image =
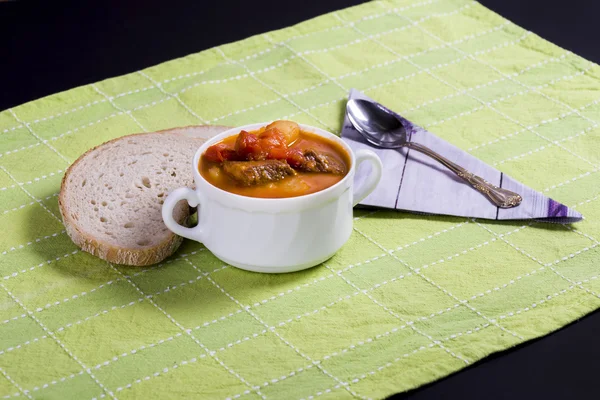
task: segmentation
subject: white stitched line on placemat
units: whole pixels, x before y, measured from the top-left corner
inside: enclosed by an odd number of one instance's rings
[[[25,395],[26,397],[33,400],[33,397],[26,391],[11,377],[5,371],[1,366],[0,368],[0,372],[19,392],[16,393],[12,395],[8,395],[3,397],[3,398],[16,397],[20,395],[21,394]]]
[[[121,278],[117,278],[104,283],[96,287],[71,296],[65,299],[46,304],[45,306],[36,308],[34,312],[41,312],[51,307],[53,307],[71,300],[75,300],[104,287],[111,285],[122,280]],[[165,262],[142,270],[130,276],[124,275],[129,278],[140,275],[146,272],[160,267],[164,265],[177,260],[198,253],[194,251],[190,253],[182,255],[176,258],[168,260]],[[64,256],[49,260],[27,269],[20,271],[22,273],[32,270],[59,260],[68,257],[73,254],[77,254],[81,250],[76,250],[71,253],[65,254]],[[187,282],[183,282],[177,285],[167,287],[161,291],[156,292],[153,296],[156,296],[178,288],[194,282],[203,276],[198,276],[195,280],[191,280]],[[5,324],[23,317],[24,313],[23,315],[7,319],[1,322]],[[19,272],[15,272],[5,276],[3,280],[7,280],[13,278],[19,274]],[[226,267],[220,267],[211,272],[218,272]],[[74,323],[68,324],[66,327],[81,323],[81,320]],[[105,314],[109,311],[106,310],[95,315]],[[115,307],[110,308],[114,310],[121,307]],[[4,353],[4,351],[0,351],[0,355]],[[142,301],[141,297],[138,301]],[[133,305],[133,303],[129,303],[129,305]],[[64,327],[60,329],[61,331]]]
[[[57,175],[64,172],[64,171],[60,169],[56,171],[48,173],[47,175],[42,175],[41,177],[37,177],[29,181],[25,182],[18,182],[14,179],[12,179],[15,183],[15,184],[8,186],[0,188],[0,192],[5,190],[14,188],[25,185],[28,185],[53,176]]]
[[[336,77],[339,80],[352,76],[359,76],[368,71],[386,66],[392,65],[403,61],[407,58],[414,58],[414,57],[430,53],[430,52],[442,49],[449,46],[442,45],[438,46],[432,47],[422,51],[403,56],[390,61],[387,61],[371,66],[359,71],[350,72]],[[455,44],[460,44],[485,35],[501,30],[504,26],[508,25],[508,21],[490,29],[476,34],[467,35],[452,42]],[[460,60],[466,59],[466,57],[459,57]],[[556,58],[550,58],[547,60],[558,59]]]
[[[329,129],[333,129],[330,127],[313,114],[299,106],[299,105],[288,97],[284,97],[281,93],[260,79],[256,77],[255,73],[250,70],[246,64],[238,63],[238,65],[242,66],[250,75],[254,80],[264,87],[278,96],[283,98],[292,105],[312,117],[321,124]],[[223,58],[227,60],[232,60],[219,48],[215,49],[220,53]]]
[[[364,39],[356,39],[350,42],[332,46],[327,48],[302,51],[297,51],[285,41],[278,43],[269,38],[268,34],[263,35],[273,46],[273,48],[283,46],[295,54],[289,58],[290,60],[298,57],[310,64],[310,62],[303,56],[306,55],[324,53],[345,48],[359,43],[367,41],[371,38],[376,38],[393,33],[401,32],[421,23],[433,18],[451,16],[471,7],[475,3],[473,2],[468,4],[464,5],[453,11],[429,15],[421,18],[413,23],[405,25],[401,27],[395,28],[375,34],[369,35]],[[476,38],[478,36],[484,35],[500,29],[509,23],[505,22],[498,27],[494,28],[488,32],[483,32],[476,35],[469,35],[460,41]],[[436,50],[450,46],[448,45],[443,45],[441,46],[437,46],[415,54],[415,55],[427,53]],[[323,75],[327,75],[325,73],[321,72]],[[349,26],[353,24],[348,24]]]
[[[175,290],[179,288],[195,282],[210,274],[221,270],[227,268],[227,266],[218,268],[209,273],[203,273],[195,278],[166,288],[157,292],[119,306],[114,306],[110,308],[99,312],[93,315],[77,321],[69,323],[62,327],[57,328],[54,332],[59,332],[92,319],[101,315],[104,315],[111,311],[125,308],[163,294]],[[127,279],[129,276],[122,274],[123,278],[118,278],[107,282],[89,290],[71,296],[62,300],[49,303],[42,307],[38,307],[30,313],[39,313],[49,308],[69,301],[78,299],[96,291],[102,288]],[[39,340],[45,338],[43,335],[42,337],[33,339],[15,347],[10,347],[0,351],[0,355],[20,348],[23,346]],[[8,323],[26,316],[25,314],[2,321],[2,324]]]
[[[57,257],[54,258],[50,260],[47,260],[31,267],[23,269],[20,271],[14,272],[10,274],[3,276],[2,279],[7,280],[13,278],[18,275],[20,274],[24,274],[25,272],[32,271],[35,269],[40,268],[44,266],[52,263],[61,259],[69,257],[80,252],[82,250],[73,250],[72,252],[64,254],[64,255]]]
[[[589,294],[594,296],[600,298],[600,295],[593,291],[589,289],[584,287],[580,282],[575,282],[565,276],[559,272],[553,267],[553,263],[544,263],[538,259],[512,243],[503,237],[499,239],[503,241],[515,250],[529,258],[543,267],[547,267],[551,270],[557,275],[564,280],[573,285],[575,285]],[[590,239],[595,243],[591,246],[583,249],[575,253],[572,253],[555,262],[565,261],[570,258],[572,258],[581,253],[597,247],[600,243],[594,240]],[[495,235],[497,234],[488,228],[484,226],[477,222],[477,225],[489,232]],[[535,224],[532,221],[529,225]]]
[[[14,118],[16,120],[20,123],[24,124],[30,134],[39,142],[47,147],[56,154],[68,164],[71,164],[71,162],[61,154],[52,146],[48,142],[48,140],[44,140],[38,135],[34,132],[29,123],[26,123],[20,119],[12,109],[8,109],[8,111]]]
[[[281,97],[242,109],[241,109],[213,119],[209,122],[215,122],[226,118],[231,116],[236,115],[250,111],[269,105],[279,102],[283,100],[288,97],[308,92],[323,86],[331,80],[327,79],[319,83],[310,87],[298,90],[298,91],[285,94]]]
[[[468,93],[467,95],[504,118],[526,129],[537,136],[551,143],[552,141],[534,130],[529,128],[519,121],[513,118],[504,112],[499,110],[488,103],[473,95]],[[455,90],[459,88],[440,77],[432,73],[427,73],[432,77],[445,85],[455,89]],[[585,162],[595,167],[596,165],[565,147],[558,144],[559,147]],[[388,46],[377,40],[371,39],[373,42],[378,44],[392,53],[398,55],[398,53]],[[416,27],[433,38],[437,38],[436,36],[418,26]],[[408,17],[397,14],[396,15],[410,22],[413,20]],[[423,69],[418,65],[409,60],[407,61],[419,69]],[[358,32],[364,35],[366,34],[355,27],[352,27]],[[526,34],[531,32],[527,31]]]
[[[404,265],[427,282],[441,291],[456,301],[460,301],[457,297],[447,290],[443,288],[436,283],[432,280],[421,273],[420,271],[413,268],[405,262],[397,257],[392,253],[390,253],[391,256]],[[489,322],[493,324],[502,330],[524,341],[523,337],[501,326],[496,322],[494,322],[477,310],[472,306],[465,301],[462,304],[481,317]],[[361,234],[370,241],[382,249],[382,250],[387,251],[383,246],[375,241],[367,235],[355,228],[353,229]]]
[[[503,164],[506,162],[517,160],[533,154],[553,146],[558,146],[558,144],[563,142],[572,140],[580,136],[585,135],[590,131],[598,127],[598,123],[596,123],[589,127],[582,130],[576,134],[567,137],[562,139],[553,141],[553,142],[548,144],[529,151],[516,156],[510,157],[497,162],[493,164],[494,166]]]
[[[59,139],[65,136],[76,132],[80,130],[108,120],[117,116],[125,114],[124,112],[120,111],[109,115],[92,122],[86,123],[80,126],[67,131],[57,136],[49,138],[48,141],[54,141]],[[150,107],[154,106],[168,100],[168,97],[160,100],[154,101],[144,105],[138,106],[130,110],[131,112]],[[40,143],[37,143],[30,145],[4,152],[0,156],[11,154],[31,148],[35,147],[40,145]]]
[[[402,250],[413,245],[415,245],[428,239],[431,239],[443,233],[446,233],[453,230],[461,227],[469,223],[469,221],[465,221],[460,223],[459,223],[450,227],[434,233],[425,237],[418,239],[411,243],[401,246],[400,246],[395,249],[389,251],[388,253],[393,253],[397,251]]]
[[[61,230],[63,231],[58,232],[39,238],[37,238],[31,241],[24,244],[18,245],[12,247],[8,250],[2,252],[1,255],[5,255],[13,251],[15,251],[24,248],[24,247],[32,245],[32,244],[41,242],[42,240],[46,240],[66,233],[66,230]]]
[[[294,54],[305,62],[327,79],[333,82],[345,92],[348,90],[342,85],[334,78],[330,76],[305,57],[303,54],[309,54],[305,52],[297,52],[291,47],[286,43],[282,44]],[[267,33],[262,36],[270,42],[270,43],[274,43],[272,39],[271,39]],[[357,42],[355,41],[341,46],[339,47],[346,47]]]
[[[28,310],[26,306],[7,289],[4,284],[0,283],[0,287],[8,294],[11,299],[21,307],[40,327],[49,336],[59,345],[72,360],[79,364],[82,369],[90,376],[98,386],[112,398],[116,400],[116,398],[111,391],[106,388],[94,375],[87,366],[76,357],[56,336],[55,334],[48,330],[48,329],[33,313]]]
[[[93,293],[105,287],[106,287],[123,280],[121,278],[117,278],[109,281],[89,290],[80,292],[69,297],[67,297],[62,300],[58,300],[40,307],[37,307],[34,311],[38,313],[42,312],[50,308],[58,305],[63,304],[72,300],[75,300],[85,296],[91,293]]]
[[[100,100],[96,100],[81,106],[75,107],[72,109],[45,117],[34,120],[30,122],[31,125],[36,124],[40,122],[53,119],[57,117],[78,111],[82,110],[91,106],[102,103],[108,101],[105,99]],[[5,129],[4,128],[3,133],[7,133],[7,132],[16,130],[25,127],[21,124],[14,127]]]
[[[355,221],[361,220],[362,219],[373,215],[380,211],[380,209],[379,209],[372,211],[365,214],[361,216],[355,217],[352,219]]]
[[[154,84],[154,86],[160,90],[164,94],[171,98],[174,98],[184,109],[201,122],[203,123],[207,122],[205,120],[187,106],[179,96],[177,93],[173,94],[167,92],[162,88],[162,84],[158,82],[142,71],[136,72],[141,75]]]
[[[24,204],[20,205],[20,206],[9,209],[3,211],[2,214],[6,214],[12,212],[22,209],[28,206],[30,206],[36,204],[36,202],[35,201]],[[41,201],[43,201],[48,200],[59,195],[59,193],[55,193],[49,196],[48,196]]]
[[[584,204],[589,203],[598,199],[599,197],[600,199],[600,195],[598,195],[590,199],[582,201],[576,204],[571,206],[571,208],[575,208]]]
[[[449,256],[444,257],[436,261],[425,264],[420,267],[414,269],[414,273],[419,273],[423,269],[427,269],[432,266],[446,262],[478,249],[486,246],[490,244],[495,242],[499,238],[493,237],[491,239],[477,245],[473,246],[468,249],[461,251]],[[511,231],[501,235],[506,236],[516,233],[528,227],[524,225]],[[357,230],[357,232],[361,233],[363,236],[367,237],[365,234]],[[390,255],[392,252],[390,250]]]
[[[227,365],[216,356],[214,351],[210,351],[207,347],[194,336],[191,329],[187,329],[173,318],[172,316],[161,307],[152,299],[153,295],[146,295],[137,284],[123,274],[109,262],[108,264],[111,268],[124,279],[140,294],[155,308],[168,318],[171,322],[192,339],[206,354],[212,358],[228,372],[259,395],[264,400],[267,398],[257,389],[235,371]],[[124,389],[121,386],[114,391],[118,392]],[[210,279],[209,274],[205,274],[206,278]],[[186,257],[185,260],[189,262]],[[197,270],[197,271],[202,273],[201,271]]]
[[[42,201],[38,199],[25,189],[25,187],[19,183],[18,182],[15,178],[4,166],[0,165],[0,169],[12,180],[17,184],[18,184],[19,188],[40,205],[45,210],[61,224],[62,224],[62,221],[60,217],[58,217],[52,213]]]
[[[575,113],[582,118],[592,123],[597,124],[596,121],[582,114],[576,109],[567,104],[560,100],[550,96],[540,91],[538,87],[532,87],[522,82],[515,79],[510,75],[503,72],[494,66],[478,58],[468,55],[471,59],[491,69],[497,73],[514,82],[528,89],[532,89],[543,97],[559,105],[563,106],[567,108],[571,111]],[[440,41],[449,44],[439,37],[423,27],[418,28]],[[457,48],[450,44],[451,47],[460,52],[464,54],[468,54],[462,50]],[[589,62],[591,68],[594,64]]]
[[[316,314],[341,302],[361,294],[361,291],[357,291],[349,295],[343,296],[331,302],[312,311],[304,313],[280,322],[273,326],[280,327],[309,316]],[[144,345],[98,364],[91,368],[99,369],[110,364],[120,358],[135,354],[148,348],[152,348],[182,335],[182,332],[175,335],[161,340],[154,343]],[[543,266],[525,274],[518,276],[506,283],[472,296],[468,300],[476,299],[505,288],[518,282],[523,278],[531,276],[545,269]],[[405,328],[410,324],[431,319],[450,311],[461,306],[462,301],[450,307],[445,308],[431,314],[419,317],[398,328],[392,329],[392,333]],[[412,271],[374,285],[365,291],[373,291],[384,285],[395,282],[413,275]],[[267,332],[267,330],[262,331],[242,338],[228,344],[216,350],[223,351],[235,345],[252,339]],[[340,275],[353,267],[353,264],[341,270],[333,270],[336,275]],[[22,345],[26,345],[46,338],[46,335],[27,342]],[[221,318],[229,317],[244,311],[242,310],[237,310],[237,311]],[[556,260],[552,264],[559,263],[566,260],[564,257]],[[192,329],[197,330],[211,323],[210,322]],[[63,381],[68,378],[72,378],[74,375],[59,379],[58,381]],[[386,334],[374,336],[376,339]],[[596,279],[593,277],[582,282]],[[47,387],[48,383],[42,386],[42,388]],[[574,253],[578,254],[586,250],[584,250]],[[252,306],[260,305],[262,301]],[[508,234],[500,234],[499,236],[510,235]],[[55,384],[58,382],[54,381],[49,384]],[[21,344],[14,349],[22,347]],[[136,303],[129,303],[132,305]]]
[[[484,109],[485,107],[492,108],[491,106],[495,104],[506,100],[516,96],[521,96],[529,93],[531,90],[521,91],[512,93],[489,102],[480,101],[483,105],[475,107],[472,109],[455,115],[450,117],[447,117],[441,120],[423,125],[429,127],[436,125],[449,121],[456,119],[463,116],[469,115],[477,111]],[[553,80],[541,86],[548,86],[556,83],[563,80],[571,79],[576,76],[584,73],[584,71],[580,71],[574,74],[563,76],[559,78]],[[518,124],[522,126],[524,130],[531,130],[531,128],[522,124]],[[474,97],[467,93],[470,91],[462,91],[470,97]],[[550,139],[545,139],[548,141]],[[516,133],[512,135],[516,135]]]
[[[321,53],[339,49],[370,40],[372,38],[377,38],[386,35],[403,31],[409,29],[433,18],[446,17],[455,15],[473,6],[476,3],[473,1],[462,6],[452,11],[427,15],[409,24],[386,31],[366,36],[365,39],[356,39],[348,43],[337,45],[327,49],[319,49],[297,52],[286,43],[282,43],[282,44],[299,56]],[[436,50],[441,48],[448,47],[447,46],[440,46],[435,48]],[[347,23],[348,26],[353,26],[355,23]],[[503,22],[502,26],[507,25],[507,22]],[[268,40],[272,43],[275,43],[271,40]]]
[[[532,303],[529,307],[525,307],[512,312],[507,313],[499,316],[498,319],[505,319],[512,316],[521,314],[521,313],[530,311],[531,309],[535,308],[539,305],[546,303],[547,301],[557,297],[562,294],[564,294],[569,291],[575,288],[575,285],[572,285],[567,288],[554,293],[555,294],[548,295],[542,299],[536,302]],[[598,276],[594,276],[583,281],[584,282],[589,282],[590,280],[594,280],[598,278]]]
[[[196,82],[179,90],[175,93],[183,93],[191,89],[202,85],[211,84],[221,84],[250,77],[254,75],[265,73],[280,68],[289,63],[297,57],[296,55],[293,55],[280,61],[270,66],[266,67],[253,71],[248,68],[245,68],[247,72],[245,73],[236,75],[231,77],[219,79],[207,80]],[[239,66],[243,66],[242,61],[233,61],[229,57],[227,63],[233,64],[237,64]],[[222,51],[218,48],[215,48],[220,52]],[[328,51],[330,49],[324,49],[324,51]]]
[[[5,324],[11,322],[11,321],[16,320],[27,317],[27,314],[23,314],[3,320],[0,324]],[[1,351],[0,354],[2,354]]]
[[[120,277],[106,282],[96,287],[64,299],[60,301],[54,301],[56,302],[46,304],[45,306],[36,308],[35,312],[41,312],[49,308],[71,300],[77,299],[104,287],[122,280]],[[77,253],[81,250],[77,250],[73,252],[65,254],[64,256],[49,260],[24,270],[7,275],[2,279],[7,280],[16,276],[20,273],[23,273],[32,270]],[[134,277],[142,274],[146,272],[160,267],[171,262],[181,259],[190,255],[193,255],[202,250],[201,250],[181,255],[176,258],[168,260],[165,262],[142,270],[130,276],[128,275],[124,275],[128,278]],[[189,280],[191,281],[181,283],[177,285],[167,287],[167,288],[154,294],[155,295],[159,295],[163,293],[194,282],[195,280]],[[227,267],[221,267],[211,272],[216,272]],[[198,280],[203,276],[199,276],[195,279]],[[3,323],[9,322],[11,320],[5,320]]]
[[[195,363],[199,360],[207,357],[207,354],[201,354],[198,356],[192,358],[188,360],[184,360],[178,363],[174,363],[172,366],[163,368],[159,371],[157,371],[152,374],[140,379],[137,379],[131,383],[127,384],[128,385],[120,386],[115,390],[119,392],[131,388],[134,384],[138,384],[151,379],[151,378],[160,376],[178,368],[178,367],[186,365]],[[251,392],[250,390],[246,390],[243,394],[250,394]]]
[[[487,142],[480,144],[466,150],[470,151],[493,144],[517,135],[527,130],[525,129],[521,129],[515,132]],[[528,126],[531,128],[535,128],[555,122],[557,122],[575,113],[571,111],[560,114],[558,117],[557,117],[542,121],[534,125]],[[578,108],[582,111],[599,103],[600,103],[600,99],[597,99]]]
[[[444,346],[439,341],[435,340],[429,335],[420,330],[413,325],[415,324],[409,323],[392,310],[372,297],[367,291],[362,291],[356,285],[341,274],[337,275],[354,289],[360,291],[375,304],[380,307],[389,314],[403,323],[407,324],[418,334],[428,339],[433,344],[438,346],[446,352],[466,364],[471,364],[468,360],[455,353]],[[333,271],[331,268],[327,267],[329,270]]]
[[[347,383],[342,381],[338,378],[330,373],[318,363],[312,360],[312,358],[305,354],[290,342],[283,337],[280,333],[276,331],[275,327],[270,327],[259,317],[255,313],[251,311],[249,306],[245,306],[220,286],[211,277],[206,277],[209,281],[239,307],[243,309],[253,318],[261,324],[272,333],[281,341],[299,355],[307,360],[317,367],[322,373],[335,381],[345,387],[348,392],[354,396],[360,398],[362,397],[349,388]],[[186,259],[186,260],[195,270],[199,271],[197,267],[193,263]]]
[[[572,178],[560,183],[551,186],[542,190],[542,192],[547,192],[553,189],[564,186],[568,184],[576,181],[582,178],[586,177],[599,171],[600,171],[600,168],[596,168],[592,170],[584,173]]]
[[[33,196],[30,192],[25,189],[23,185],[19,185],[20,189],[24,192],[35,201],[47,212],[61,224],[62,224],[61,218],[57,216],[40,200]],[[5,167],[0,165],[0,169],[7,175],[15,182],[17,182],[15,178],[11,173],[7,171]],[[33,315],[30,311],[29,313],[33,319],[34,318],[37,322],[37,318],[33,316]],[[76,250],[70,254],[76,254],[79,250]],[[15,276],[19,274],[16,272],[10,275]],[[4,280],[8,279],[8,276],[3,277]],[[42,328],[47,331],[43,326],[39,323]],[[67,257],[68,255],[67,253],[63,258]],[[57,260],[61,258],[58,256]],[[21,306],[25,309],[24,305]],[[98,381],[97,383],[102,386]],[[6,291],[8,292],[10,296],[10,292]]]
[[[499,78],[491,81],[473,86],[463,90],[458,91],[442,97],[427,101],[421,104],[403,111],[401,112],[406,113],[422,108],[424,106],[459,96],[475,90],[478,90],[502,82],[506,80],[506,78]],[[552,63],[557,63],[565,59],[565,55],[560,57],[556,57],[548,58],[544,60],[534,64],[528,66],[515,73],[516,75],[520,75],[533,69],[538,68],[547,64]],[[467,57],[460,57],[459,60],[464,61]],[[427,70],[433,70],[435,69],[429,68]],[[425,70],[421,71],[424,72]]]
[[[57,383],[66,381],[68,379],[72,379],[85,373],[86,372],[82,370],[77,373],[73,373],[68,376],[63,377],[57,380],[54,380],[48,383],[46,383],[42,385],[33,387],[31,390],[26,390],[26,392],[35,392],[48,387],[51,385],[56,385]],[[104,393],[103,393],[101,397],[104,397]]]
[[[352,24],[358,23],[363,21],[376,19],[398,12],[404,11],[422,6],[434,4],[440,2],[440,0],[428,0],[397,8],[389,9],[384,12],[376,14],[364,16],[355,21],[348,24],[344,24],[332,27],[321,30],[295,36],[285,40],[285,42],[288,42],[302,38],[304,38],[315,34],[324,33],[345,28]],[[247,56],[246,59],[253,58],[256,56]]]
[[[132,306],[145,300],[143,298],[128,303],[120,306],[114,306],[109,309],[104,310],[80,320],[70,323],[56,329],[52,333],[61,332],[65,330],[74,326],[79,325],[89,320],[106,314],[113,310],[122,309]],[[47,334],[42,336],[29,340],[21,344],[11,347],[5,349],[0,351],[0,355],[16,350],[28,345],[47,338]],[[30,312],[30,316],[34,314],[33,312]]]
[[[564,226],[563,224],[564,228],[577,234],[587,238],[596,244],[600,244],[600,242],[595,238],[575,228],[565,225]]]
[[[38,313],[50,308],[72,300],[78,299],[96,291],[102,288],[123,280],[121,277],[104,283],[96,287],[71,296],[67,298],[49,303],[41,307],[38,307],[33,311]],[[67,328],[81,323],[97,316],[106,314],[110,311],[114,310],[135,304],[135,302],[131,302],[122,306],[113,306],[111,309],[102,311],[89,318],[70,323],[61,328],[57,329],[57,331],[61,331]],[[176,285],[170,286],[149,296],[154,297],[168,292],[192,283],[200,279],[210,273],[205,273],[189,281],[180,283]],[[5,324],[21,318],[25,316],[25,314],[2,321],[1,324]],[[180,256],[179,258],[170,260],[162,264],[160,264],[152,268],[154,269],[185,256]],[[148,268],[131,276],[136,276],[151,270],[152,269]],[[5,352],[14,350],[12,347],[4,350],[0,351],[0,355]],[[225,266],[213,270],[212,273],[219,271],[226,268]],[[40,266],[48,264],[55,260],[50,260],[45,263],[40,264]],[[136,302],[142,302],[145,298],[138,298]],[[4,277],[14,277],[17,273]],[[191,256],[197,252],[190,252]],[[68,254],[63,257],[67,257],[71,254]],[[124,275],[129,278],[130,276]],[[60,257],[56,259],[57,261]]]
[[[70,253],[65,254],[38,264],[34,266],[27,268],[17,272],[14,272],[8,275],[2,277],[3,280],[7,280],[15,277],[20,274],[42,267],[51,263],[58,260],[63,259],[80,252],[80,250],[75,250]]]
[[[129,116],[142,130],[142,131],[146,132],[147,130],[137,119],[134,115],[133,115],[131,110],[126,110],[116,105],[113,101],[114,97],[109,96],[99,89],[96,85],[97,84],[92,84],[91,87],[98,93],[107,99],[109,103],[113,106],[113,108]]]

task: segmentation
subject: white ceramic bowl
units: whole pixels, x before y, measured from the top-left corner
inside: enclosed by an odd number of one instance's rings
[[[202,243],[217,257],[226,263],[242,269],[259,272],[280,273],[301,270],[320,264],[334,255],[351,236],[353,223],[353,207],[374,190],[381,178],[381,160],[370,150],[362,150],[354,154],[350,147],[336,135],[315,127],[300,124],[301,129],[337,142],[348,152],[351,161],[350,170],[341,181],[324,190],[303,196],[287,198],[256,198],[238,195],[217,188],[202,177],[198,169],[199,159],[208,147],[227,137],[237,134],[242,130],[251,131],[266,126],[269,122],[248,125],[230,129],[209,140],[198,149],[192,163],[196,189],[180,188],[173,191],[167,196],[162,209],[163,220],[168,228],[176,234]],[[198,225],[192,228],[183,227],[175,221],[172,215],[175,205],[184,198],[193,207],[198,205]],[[359,187],[354,189],[354,177],[357,166],[364,161],[372,163],[371,176]]]

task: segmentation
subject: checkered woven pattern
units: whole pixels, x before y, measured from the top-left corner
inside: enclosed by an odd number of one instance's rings
[[[550,332],[599,307],[600,221],[600,68],[516,26],[474,2],[459,0],[391,0],[374,2],[319,17],[302,24],[215,48],[138,72],[71,90],[0,113],[0,397],[6,398],[241,398],[246,399],[379,398],[433,381],[493,353]],[[587,219],[573,226],[489,221],[449,217],[417,216],[399,212],[355,211],[355,230],[348,243],[327,263],[304,272],[274,276],[245,272],[223,264],[201,245],[187,241],[165,264],[141,269],[108,264],[77,249],[65,234],[57,206],[57,194],[64,169],[88,148],[121,135],[191,124],[237,125],[286,117],[339,133],[348,89],[355,88],[528,185],[580,211]]]

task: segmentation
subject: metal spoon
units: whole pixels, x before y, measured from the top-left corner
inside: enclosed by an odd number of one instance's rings
[[[352,99],[347,102],[346,112],[351,123],[368,142],[378,147],[392,149],[404,147],[418,151],[427,155],[441,163],[477,190],[488,197],[493,204],[501,208],[510,208],[518,206],[523,198],[517,193],[493,185],[483,179],[426,147],[420,144],[408,141],[406,131],[400,120],[386,109],[371,101]]]

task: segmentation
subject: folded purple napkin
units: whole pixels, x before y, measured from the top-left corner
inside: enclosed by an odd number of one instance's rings
[[[394,113],[400,118],[406,130],[409,140],[426,146],[491,183],[497,186],[511,190],[521,195],[524,199],[519,206],[508,209],[502,209],[492,204],[487,197],[477,191],[437,161],[417,151],[406,149],[382,149],[369,144],[352,125],[346,114],[341,136],[353,150],[367,148],[375,152],[382,160],[384,169],[382,179],[375,191],[360,203],[360,205],[430,214],[438,214],[501,220],[534,219],[560,223],[572,223],[582,220],[582,215],[574,210],[526,186],[464,151],[454,146],[399,115]],[[358,185],[367,177],[368,167],[358,169],[356,178]],[[363,99],[372,100],[357,90],[351,89],[349,99]]]

